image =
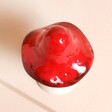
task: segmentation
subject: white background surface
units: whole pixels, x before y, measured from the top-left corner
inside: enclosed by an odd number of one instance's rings
[[[50,0],[0,0],[0,112],[60,112],[112,112],[112,53],[112,1],[110,0]],[[41,27],[60,21],[66,21],[71,22],[80,28],[85,34],[92,45],[94,50],[95,56],[94,64],[88,74],[78,83],[76,88],[70,93],[65,95],[59,96],[46,93],[40,89],[34,80],[28,76],[24,69],[22,65],[21,58],[21,44],[26,34],[35,29]]]

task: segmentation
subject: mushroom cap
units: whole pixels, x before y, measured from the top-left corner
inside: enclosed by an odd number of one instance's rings
[[[24,67],[29,75],[37,81],[47,86],[54,87],[65,87],[70,86],[78,82],[89,70],[90,69],[93,62],[94,56],[93,50],[89,42],[81,30],[74,25],[70,23],[66,22],[59,22],[43,28],[35,30],[28,34],[24,40],[22,46],[22,58]]]

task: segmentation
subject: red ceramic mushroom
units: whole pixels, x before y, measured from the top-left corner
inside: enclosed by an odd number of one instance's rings
[[[31,77],[35,79],[44,90],[49,91],[53,93],[63,93],[73,89],[77,82],[84,77],[91,67],[94,57],[93,50],[89,42],[81,30],[74,25],[70,23],[66,22],[60,22],[35,30],[28,34],[24,40],[22,46],[22,58],[24,67],[27,72]]]

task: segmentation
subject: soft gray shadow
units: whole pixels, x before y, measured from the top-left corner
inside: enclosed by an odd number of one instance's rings
[[[20,90],[16,88],[8,83],[0,79],[0,84],[13,91],[21,96],[31,102],[39,106],[45,110],[49,112],[56,112],[54,110],[43,104],[38,101],[32,97],[26,94]]]
[[[28,34],[29,25],[27,20],[25,20],[25,18],[19,15],[15,14],[11,14],[11,12],[7,13],[1,13],[0,16],[0,43],[2,46],[3,48],[4,46],[6,50],[10,50],[8,51],[18,54],[16,53],[20,53],[21,44],[26,34],[27,32]]]
[[[11,14],[11,12],[8,13],[0,13],[0,47],[1,47],[5,50],[7,51],[5,52],[9,51],[14,54],[20,55],[21,45],[24,38],[29,31],[30,31],[31,25],[30,26],[27,20],[26,19],[24,14],[24,17],[20,16],[16,14]],[[19,95],[21,96],[40,107],[49,112],[55,112],[55,111],[38,101],[32,97],[26,94],[18,89],[14,87],[8,83],[0,79],[0,84],[13,91]]]

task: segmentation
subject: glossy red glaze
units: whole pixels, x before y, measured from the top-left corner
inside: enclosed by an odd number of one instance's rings
[[[64,87],[72,85],[79,81],[88,71],[90,68],[92,64],[94,57],[93,51],[91,46],[84,34],[74,25],[70,23],[65,22],[62,22],[54,24],[40,29],[35,30],[28,34],[24,40],[22,47],[22,58],[24,66],[28,74],[32,77],[37,81],[45,85],[55,87]]]

